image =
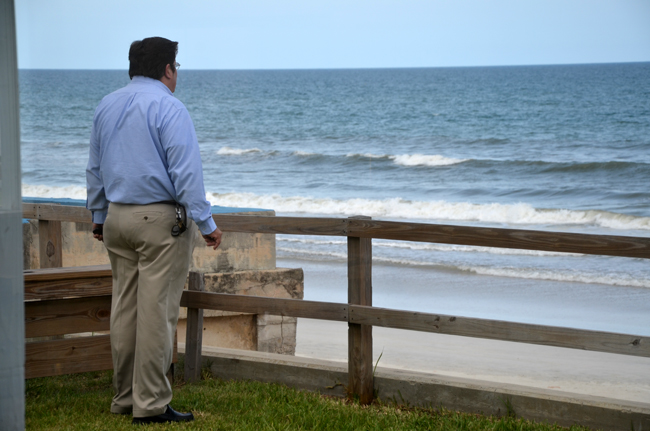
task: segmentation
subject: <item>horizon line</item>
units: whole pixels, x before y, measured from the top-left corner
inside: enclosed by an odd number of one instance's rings
[[[625,64],[637,64],[650,63],[650,60],[642,61],[602,62],[566,63],[544,63],[522,64],[486,65],[456,66],[393,66],[371,67],[325,67],[319,68],[315,67],[281,68],[183,68],[183,70],[192,71],[304,71],[327,70],[382,70],[405,69],[444,69],[477,68],[522,67],[566,66],[604,65]],[[128,71],[128,66],[125,68],[49,68],[45,67],[27,68],[23,68],[19,67],[18,70],[36,70],[69,71]]]

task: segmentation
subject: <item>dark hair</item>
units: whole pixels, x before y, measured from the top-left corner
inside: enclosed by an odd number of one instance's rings
[[[174,42],[161,37],[152,37],[136,41],[131,44],[129,52],[129,75],[131,79],[135,76],[143,76],[159,80],[163,77],[167,63],[172,66],[172,70],[175,70],[175,60],[178,49],[178,42]]]

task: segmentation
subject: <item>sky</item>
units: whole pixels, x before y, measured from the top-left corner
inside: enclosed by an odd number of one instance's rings
[[[184,69],[280,69],[434,67],[600,63],[650,61],[650,0],[229,0],[103,0],[15,0],[19,69],[128,69],[128,47],[132,41],[151,36],[162,36],[179,42],[178,61]]]

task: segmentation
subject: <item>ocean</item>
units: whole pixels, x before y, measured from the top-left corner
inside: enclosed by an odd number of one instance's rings
[[[374,219],[650,237],[650,63],[621,64],[406,69],[197,71],[180,69],[176,96],[187,106],[195,125],[202,154],[207,198],[215,205],[274,209],[278,215],[345,217],[364,214]],[[597,317],[603,310],[628,316],[613,327],[618,331],[650,334],[650,268],[646,260],[433,244],[373,240],[373,257],[377,270],[374,280],[379,305],[434,312],[611,330],[610,322]],[[85,170],[93,111],[104,95],[129,83],[127,71],[23,70],[19,71],[23,196],[85,198]],[[345,238],[277,235],[277,264],[305,267],[307,299],[345,301]],[[513,301],[523,290],[536,307]],[[440,289],[448,293],[445,301],[435,301]],[[337,286],[327,286],[329,267]],[[395,281],[407,274],[414,275],[408,282]],[[590,311],[580,314],[579,308],[588,302]]]

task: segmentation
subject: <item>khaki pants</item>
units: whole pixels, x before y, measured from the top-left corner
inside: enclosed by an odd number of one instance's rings
[[[189,220],[188,230],[178,237],[171,236],[171,229],[175,221],[175,207],[169,204],[125,205],[111,203],[104,227],[104,242],[108,251],[113,275],[113,287],[110,329],[114,374],[113,383],[115,394],[111,407],[112,413],[127,413],[132,410],[134,417],[146,417],[164,413],[172,398],[172,390],[166,376],[172,362],[173,344],[179,312],[179,305],[191,258],[195,225]]]

